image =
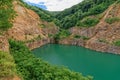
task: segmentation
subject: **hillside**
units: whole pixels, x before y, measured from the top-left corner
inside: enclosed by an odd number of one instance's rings
[[[120,10],[120,5],[119,1],[118,1],[114,3],[107,8],[103,13],[96,15],[91,15],[86,17],[81,20],[82,24],[87,24],[85,25],[76,25],[76,27],[73,27],[69,29],[70,33],[71,34],[67,37],[63,39],[59,40],[59,43],[64,44],[69,44],[83,46],[90,49],[104,52],[114,53],[119,54],[120,52],[120,46],[119,48],[120,40],[120,35],[119,37],[120,33],[119,28],[120,22],[120,18],[119,14],[120,16],[119,8]],[[94,18],[98,18],[99,16],[99,22],[97,24],[89,26],[91,25],[89,24],[93,24],[91,23],[97,20]]]
[[[24,4],[17,0],[16,1],[12,0],[1,0],[0,3],[2,3],[2,5],[0,7],[3,10],[1,11],[0,12],[0,32],[1,30],[0,39],[0,66],[0,80],[41,80],[46,80],[53,79],[57,80],[61,79],[61,78],[65,80],[66,79],[86,80],[92,80],[92,77],[90,76],[85,77],[81,74],[76,72],[71,71],[68,69],[64,67],[62,67],[54,66],[42,60],[35,57],[30,50],[41,46],[51,42],[51,40],[58,31],[59,28],[51,21],[48,21],[42,17],[41,16],[40,18],[41,14],[37,14],[32,10]],[[40,10],[41,13],[44,13],[45,16],[48,15],[46,12]]]
[[[26,42],[28,46],[30,46],[29,43],[34,42],[36,40],[38,40],[42,42],[40,43],[41,45],[45,43],[48,43],[49,41],[49,35],[53,35],[56,34],[56,33],[58,30],[57,26],[52,22],[48,22],[40,18],[39,15],[38,15],[33,11],[24,7],[24,4],[20,3],[21,2],[14,1],[13,6],[14,4],[14,9],[17,15],[14,20],[13,23],[12,29],[11,27],[10,29],[6,31],[5,36],[8,36],[6,37],[21,41]],[[35,45],[32,44],[31,48],[34,48],[39,45],[35,44],[37,45]],[[47,42],[42,41],[44,40],[47,40]]]
[[[76,25],[79,26],[87,27],[92,26],[98,23],[99,21],[99,19],[97,18],[89,19],[89,21],[93,21],[93,23],[91,24],[82,24],[82,23],[82,19],[88,16],[96,15],[96,16],[101,13],[105,11],[110,5],[116,1],[118,0],[83,0],[82,2],[76,5],[61,12],[60,12],[56,15],[55,16],[59,21],[60,19],[60,25],[59,25],[61,28],[68,29],[68,28],[76,26]],[[88,22],[83,22],[84,23],[90,23]]]

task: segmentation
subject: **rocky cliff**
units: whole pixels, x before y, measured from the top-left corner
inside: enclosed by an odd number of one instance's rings
[[[12,39],[10,38],[17,40],[25,42],[27,46],[31,49],[39,47],[42,45],[49,43],[49,35],[53,35],[57,33],[58,32],[58,28],[54,23],[50,22],[48,22],[41,20],[39,16],[33,11],[29,9],[28,9],[22,5],[23,4],[17,1],[14,1],[13,6],[14,4],[14,10],[15,10],[17,15],[13,21],[13,27],[9,29],[9,30],[5,32],[5,36],[9,39]]]
[[[41,29],[39,25],[41,24],[41,21],[39,17],[36,13],[31,10],[24,7],[25,6],[20,5],[20,2],[16,1],[15,0],[13,4],[14,6],[14,10],[15,10],[17,15],[13,22],[13,27],[8,30],[6,34],[8,36],[6,37],[12,38],[18,40],[25,41],[30,40],[38,36],[44,37],[44,36]]]
[[[84,36],[90,39],[86,40],[84,40],[72,38],[73,39],[67,38],[66,38],[62,40],[59,41],[59,43],[64,44],[71,44],[83,46],[90,49],[98,51],[105,52],[120,54],[120,48],[119,46],[115,46],[113,43],[116,41],[120,40],[120,21],[118,20],[117,20],[112,23],[107,23],[106,20],[108,19],[112,19],[116,18],[119,19],[120,17],[120,4],[115,3],[109,7],[105,12],[100,15],[104,16],[101,18],[99,23],[95,26],[88,28],[86,28],[74,27],[69,30],[72,35],[75,35]]]

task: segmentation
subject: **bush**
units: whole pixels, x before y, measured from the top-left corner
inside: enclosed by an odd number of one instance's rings
[[[91,18],[86,18],[85,20],[81,21],[78,23],[77,22],[77,26],[84,27],[91,27],[97,25],[99,23],[99,19]]]
[[[113,18],[109,18],[105,19],[106,22],[110,24],[117,22],[119,22],[120,20],[120,18],[116,17],[111,17]]]
[[[120,46],[120,40],[118,40],[112,43],[116,46]]]
[[[58,34],[55,35],[54,38],[56,41],[60,39],[66,38],[66,37],[70,36],[70,32],[67,30],[61,29]]]
[[[21,74],[23,76],[24,80],[62,80],[60,79],[67,80],[92,80],[92,78],[88,76],[89,77],[84,77],[79,73],[70,71],[69,69],[63,67],[59,67],[53,66],[48,63],[44,61],[39,58],[39,59],[35,57],[34,56],[25,45],[22,44],[24,43],[14,41],[12,40],[8,41],[10,42],[10,51],[13,56],[15,60],[16,66],[17,64],[17,69]]]
[[[75,36],[73,37],[78,39],[82,37],[79,35],[73,35]]]
[[[79,39],[80,38],[84,40],[86,40],[91,39],[89,37],[77,35],[74,35],[74,39],[75,38]]]
[[[8,53],[0,51],[0,78],[5,77],[10,77],[14,76],[14,75],[16,71],[16,69],[14,61],[12,56]]]

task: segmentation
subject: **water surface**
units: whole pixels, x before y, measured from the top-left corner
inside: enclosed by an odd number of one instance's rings
[[[74,71],[79,72],[86,76],[86,75],[90,75],[94,76],[94,80],[120,80],[120,56],[112,54],[98,52],[81,47],[75,46],[71,46],[55,44],[48,44],[46,45],[41,47],[33,50],[34,55],[37,57],[39,57],[43,59],[44,60],[48,61],[49,63],[61,66],[62,65],[66,66],[70,69]]]

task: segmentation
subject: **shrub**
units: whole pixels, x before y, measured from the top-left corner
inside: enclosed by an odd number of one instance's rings
[[[89,40],[90,38],[85,36],[81,36],[82,39],[85,40]]]
[[[0,78],[5,77],[9,77],[14,76],[14,75],[16,71],[16,69],[14,61],[12,56],[8,53],[0,51]]]
[[[56,40],[62,39],[67,37],[70,36],[70,32],[67,30],[61,29],[58,34],[55,35],[54,38]]]
[[[86,36],[74,35],[74,38],[78,39],[89,40],[90,38]]]
[[[114,23],[115,22],[119,22],[120,20],[120,18],[116,17],[111,17],[113,18],[109,18],[105,19],[106,22],[110,24]]]
[[[79,35],[74,35],[74,38],[78,38],[77,39],[82,37]]]
[[[120,46],[120,40],[118,40],[112,43],[116,46]]]
[[[86,18],[85,20],[81,21],[78,23],[77,22],[77,26],[84,27],[91,27],[96,25],[97,23],[98,25],[99,19],[91,18]]]

